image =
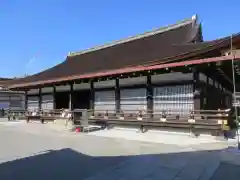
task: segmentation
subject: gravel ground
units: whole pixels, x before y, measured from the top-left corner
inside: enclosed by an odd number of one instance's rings
[[[228,152],[222,150],[227,148],[229,144],[222,142],[201,143],[201,142],[183,146],[179,146],[179,142],[170,144],[161,142],[155,143],[148,141],[129,140],[122,138],[114,138],[78,133],[72,133],[60,130],[49,125],[45,125],[33,123],[27,124],[23,122],[6,122],[0,119],[0,140],[1,144],[0,151],[0,179],[3,180],[43,180],[53,179],[62,180],[80,179],[89,180],[106,180],[110,179],[117,180],[124,179],[135,180],[148,180],[153,179],[174,180],[189,179],[208,180],[216,172],[225,170],[219,165],[223,162],[234,163],[234,168],[238,167],[239,157],[237,153]],[[223,172],[220,177],[225,177]]]

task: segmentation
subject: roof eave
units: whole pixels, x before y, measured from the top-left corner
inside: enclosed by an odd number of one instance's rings
[[[164,64],[149,66],[138,66],[129,68],[125,68],[107,71],[105,72],[92,73],[81,75],[77,75],[61,78],[54,79],[42,81],[38,81],[29,83],[26,83],[11,85],[8,88],[12,89],[17,88],[23,88],[31,86],[37,86],[41,84],[47,84],[58,83],[64,81],[70,81],[80,79],[84,79],[95,78],[104,76],[117,75],[127,73],[142,71],[154,70],[167,68],[174,67],[186,66],[191,65],[195,65],[220,61],[225,61],[233,59],[235,60],[239,60],[240,56],[221,56],[219,57],[215,57],[209,58],[199,59],[188,61],[177,62]]]

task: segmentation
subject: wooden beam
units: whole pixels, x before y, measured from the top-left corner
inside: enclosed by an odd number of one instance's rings
[[[119,113],[120,111],[120,89],[119,85],[119,81],[118,77],[115,81],[115,98],[116,108],[116,112]]]
[[[28,99],[27,90],[25,90],[25,105],[24,103],[25,107],[24,107],[26,111],[28,108]]]
[[[73,83],[70,83],[69,86],[70,86],[69,99],[69,109],[72,110],[73,110],[73,105],[74,101],[73,103],[74,96],[73,92],[74,94],[73,87]]]
[[[40,111],[42,108],[42,88],[39,88],[39,95],[38,93],[39,99],[39,107],[38,107]]]
[[[90,81],[90,109],[94,110],[94,106],[95,96],[94,84],[93,81]]]
[[[53,85],[53,108],[55,111],[56,107],[56,87],[57,86]]]
[[[151,79],[151,75],[148,75],[147,78],[147,87],[146,85],[147,91],[147,111],[150,113],[154,112],[153,111],[153,88]]]
[[[199,72],[196,66],[192,68],[193,72],[193,92],[194,106],[194,110],[200,110],[201,108],[201,92],[200,85]]]

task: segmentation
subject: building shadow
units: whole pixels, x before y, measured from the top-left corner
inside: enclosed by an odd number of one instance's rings
[[[192,164],[201,164],[201,159],[207,159],[211,160],[210,156],[217,151],[204,151],[186,152],[163,154],[152,154],[129,156],[109,156],[95,157],[86,155],[78,152],[72,149],[66,148],[67,149],[45,151],[32,156],[2,163],[0,166],[0,180],[70,180],[74,179],[100,180],[117,179],[121,177],[125,179],[136,180],[149,176],[153,179],[170,179],[175,177],[181,173],[183,168],[191,172],[194,180],[201,169],[194,169]],[[219,173],[221,177],[215,177],[219,180],[224,179],[224,173]],[[238,174],[240,175],[239,167],[238,170]],[[236,180],[234,179],[226,178],[230,180]]]

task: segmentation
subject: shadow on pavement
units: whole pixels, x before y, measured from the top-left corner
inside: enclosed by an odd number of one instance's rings
[[[216,164],[214,160],[214,154],[219,151],[204,151],[184,152],[164,154],[153,154],[130,156],[119,156],[95,157],[86,155],[67,148],[66,149],[56,150],[51,150],[37,154],[32,156],[11,161],[0,164],[0,180],[74,180],[78,179],[80,180],[84,179],[91,180],[107,180],[111,179],[115,180],[120,179],[138,180],[143,179],[158,179],[169,180],[177,178],[178,179],[204,179],[205,174],[212,175],[217,168],[216,172],[211,180],[221,180],[225,179],[232,180],[238,179],[238,177],[230,179],[228,173],[223,171],[228,169],[227,165]],[[235,171],[238,171],[239,176],[240,169],[238,166],[234,166]],[[211,164],[213,168],[209,168]],[[219,172],[218,166],[221,170]]]

